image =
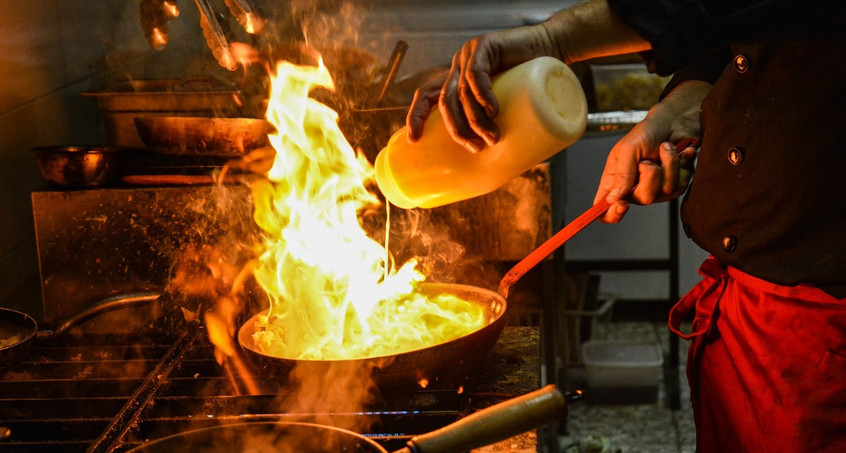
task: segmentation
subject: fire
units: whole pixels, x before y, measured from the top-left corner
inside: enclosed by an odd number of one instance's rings
[[[415,293],[414,286],[425,279],[411,260],[396,269],[383,246],[366,235],[357,217],[361,211],[378,205],[379,199],[367,189],[367,183],[372,180],[373,168],[362,155],[358,157],[339,129],[337,112],[308,96],[313,87],[333,89],[333,80],[321,60],[318,66],[297,66],[287,62],[279,62],[273,75],[266,117],[277,129],[269,138],[277,153],[273,165],[267,174],[268,180],[253,184],[254,219],[266,234],[254,275],[270,299],[269,313],[262,319],[253,340],[264,354],[285,358],[323,360],[350,359],[390,355],[438,344],[477,330],[486,324],[482,307],[447,294],[431,298]]]

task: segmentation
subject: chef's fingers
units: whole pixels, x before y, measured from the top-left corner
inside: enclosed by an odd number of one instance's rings
[[[623,198],[634,185],[637,179],[637,164],[641,158],[641,154],[638,150],[642,147],[643,140],[640,134],[635,133],[635,128],[619,140],[612,148],[608,155],[594,200],[594,204],[603,199],[611,203]]]
[[[692,179],[694,171],[697,154],[697,148],[690,146],[683,150],[679,155],[679,170],[677,186],[673,198],[680,196],[685,192]]]
[[[696,153],[695,148],[687,147],[680,154],[671,142],[663,142],[659,148],[659,162],[648,160],[640,162],[638,168],[639,176],[638,183],[632,194],[632,199],[635,203],[644,205],[671,200],[683,194],[692,176],[694,159]]]
[[[660,193],[663,186],[664,168],[658,163],[648,160],[643,160],[638,165],[638,183],[633,189],[630,198],[631,202],[641,205],[648,205],[654,203],[660,199]]]
[[[612,204],[599,220],[605,223],[618,223],[629,209],[629,202],[625,198],[637,177],[637,153],[633,152],[636,144],[629,138],[623,137],[612,149],[607,159],[594,200],[594,204],[604,200]]]
[[[462,48],[458,62],[460,66],[460,76],[458,82],[458,90],[459,98],[469,125],[471,131],[460,135],[474,135],[482,138],[487,145],[494,145],[499,140],[499,129],[492,119],[496,113],[492,109],[490,98],[495,101],[489,76],[490,66],[487,59],[487,52],[477,46],[478,40],[472,40]],[[487,94],[479,92],[479,83],[486,84]]]
[[[491,60],[494,55],[491,40],[486,34],[469,41],[462,49],[463,59],[463,66],[462,70],[469,89],[478,104],[483,107],[487,116],[493,119],[498,113],[498,102],[493,92],[492,83],[492,77],[495,65]]]
[[[661,195],[657,198],[669,197],[676,193],[679,182],[679,165],[680,161],[679,156],[671,142],[663,142],[659,148],[659,155],[663,176],[663,183],[661,187]]]
[[[692,146],[687,146],[680,150],[670,142],[664,142],[660,145],[659,154],[663,171],[663,185],[661,189],[661,194],[656,201],[665,201],[676,198],[684,193],[691,179],[693,172],[693,168],[696,156],[696,148]]]
[[[428,117],[434,107],[436,107],[447,76],[445,72],[444,74],[426,82],[417,89],[406,117],[407,133],[407,137],[408,141],[414,143],[420,139],[425,121]]]
[[[473,131],[468,120],[459,90],[461,74],[460,63],[461,53],[456,53],[448,76],[440,95],[438,106],[444,121],[444,125],[451,138],[471,152],[480,152],[485,145],[483,139]]]
[[[614,203],[613,203],[600,219],[600,221],[604,223],[615,224],[620,222],[623,218],[627,212],[631,204],[625,199],[621,199]]]

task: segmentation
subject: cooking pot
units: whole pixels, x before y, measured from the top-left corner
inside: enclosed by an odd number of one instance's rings
[[[379,387],[396,389],[417,388],[424,379],[430,383],[453,383],[461,386],[481,363],[486,353],[495,345],[505,324],[506,299],[495,292],[467,285],[426,283],[419,286],[419,290],[423,295],[451,294],[481,307],[485,312],[486,325],[471,333],[444,343],[420,349],[387,356],[344,360],[305,360],[272,356],[261,352],[254,343],[253,337],[259,317],[266,316],[266,311],[249,318],[240,328],[237,334],[239,343],[245,359],[258,367],[263,373],[279,382],[286,382],[289,374],[295,367],[309,375],[325,375],[329,369],[347,369],[351,372],[365,368],[373,369],[374,379]]]
[[[256,422],[231,424],[189,431],[149,442],[129,451],[135,453],[146,453],[188,451],[196,453],[228,451],[273,452],[293,452],[302,453],[331,451],[388,453],[385,449],[373,440],[354,432],[334,427],[308,423],[282,422]],[[459,453],[503,440],[541,426],[566,416],[567,407],[565,398],[553,384],[541,389],[478,411],[438,430],[411,438],[405,447],[395,453]]]

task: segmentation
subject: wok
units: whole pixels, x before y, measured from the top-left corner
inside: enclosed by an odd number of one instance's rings
[[[272,452],[276,453],[289,452],[305,453],[331,451],[388,453],[385,449],[373,440],[348,430],[315,424],[290,422],[262,422],[258,423],[238,423],[188,431],[146,443],[129,451],[135,453],[145,453],[191,451],[196,453],[226,451]],[[553,384],[544,388],[498,404],[474,413],[454,423],[432,432],[416,436],[409,440],[406,446],[395,453],[459,453],[503,440],[541,426],[566,416],[567,407],[565,398]]]
[[[69,329],[100,314],[126,307],[143,305],[159,299],[160,293],[132,293],[113,296],[94,302],[72,316],[58,323],[54,329],[39,330],[39,325],[33,317],[25,313],[7,308],[0,308],[0,341],[2,341],[0,349],[0,368],[16,362],[27,355],[35,341],[42,341],[56,335],[61,335]]]
[[[434,295],[444,293],[452,294],[482,307],[488,323],[474,332],[441,344],[388,356],[343,360],[305,360],[277,357],[265,354],[256,347],[253,340],[257,319],[267,313],[260,313],[247,320],[238,331],[238,340],[245,359],[255,365],[266,375],[280,382],[286,382],[289,373],[296,367],[308,375],[325,375],[331,369],[335,371],[347,369],[351,372],[365,368],[373,369],[374,379],[378,387],[395,389],[416,388],[424,378],[430,383],[440,383],[462,385],[483,360],[486,353],[495,345],[505,324],[506,299],[495,292],[469,285],[428,283],[420,285],[420,293]]]

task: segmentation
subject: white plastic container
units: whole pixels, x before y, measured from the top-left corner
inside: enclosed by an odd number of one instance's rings
[[[659,345],[654,343],[611,341],[587,341],[582,346],[582,354],[587,376],[587,396],[589,401],[598,404],[651,404],[657,402],[658,388],[662,375],[663,355]]]
[[[500,141],[474,154],[464,149],[449,136],[439,111],[435,108],[425,122],[421,139],[413,145],[407,141],[405,126],[396,132],[375,160],[376,181],[388,201],[402,208],[432,208],[471,198],[492,192],[532,167],[548,159],[580,138],[586,129],[587,119],[587,105],[584,92],[577,77],[564,63],[551,57],[540,57],[514,67],[496,76],[491,84],[501,110],[494,120],[500,129]]]

